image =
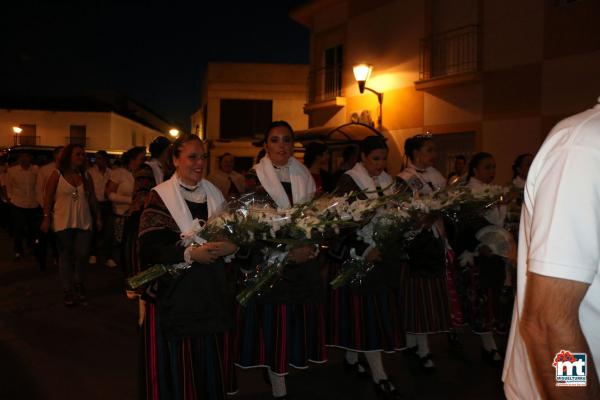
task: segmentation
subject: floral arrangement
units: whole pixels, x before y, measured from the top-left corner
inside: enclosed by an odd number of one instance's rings
[[[229,204],[228,210],[206,221],[195,220],[191,230],[182,234],[180,245],[185,246],[200,246],[204,243],[217,240],[229,240],[238,246],[247,248],[258,247],[264,252],[263,261],[246,274],[242,282],[243,288],[236,298],[243,306],[253,298],[264,293],[276,284],[286,263],[289,251],[295,247],[313,245],[318,248],[337,238],[341,229],[354,228],[358,238],[373,247],[379,248],[382,252],[406,243],[416,236],[424,226],[428,226],[442,215],[457,219],[465,212],[479,212],[502,201],[508,189],[497,186],[491,186],[484,189],[476,190],[464,187],[453,187],[429,196],[412,197],[402,193],[362,200],[357,198],[360,193],[350,193],[345,196],[326,195],[304,204],[300,204],[286,210],[276,209],[272,204],[261,200],[252,194],[243,196]],[[351,257],[343,266],[340,274],[330,283],[334,289],[347,284],[360,284],[362,280],[374,266],[352,251]],[[190,267],[186,262],[174,265],[155,265],[127,280],[127,284],[133,289],[140,288],[165,274],[176,275]]]

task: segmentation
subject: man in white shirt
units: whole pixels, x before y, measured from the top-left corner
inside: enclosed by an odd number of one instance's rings
[[[111,203],[106,197],[105,191],[107,184],[110,179],[111,170],[109,164],[108,154],[103,149],[95,153],[95,163],[88,171],[92,181],[102,221],[104,221],[103,225],[100,230],[94,229],[94,236],[92,248],[92,255],[90,257],[90,263],[95,264],[100,257],[101,262],[105,262],[109,256],[109,251],[108,247],[110,243],[109,239],[109,235],[113,226],[110,222],[112,215],[112,207]]]
[[[45,192],[46,185],[49,177],[58,167],[57,163],[63,146],[58,146],[53,151],[53,160],[39,168],[36,180],[36,200],[43,211],[44,206]],[[47,250],[48,244],[52,244],[53,255],[56,260],[58,257],[58,253],[56,248],[53,244],[51,237],[52,233],[44,234],[43,232],[39,231],[37,236],[38,240],[35,253],[40,269],[44,270],[46,266]]]
[[[541,398],[600,399],[597,364],[600,360],[600,194],[600,105],[566,119],[556,125],[545,141],[531,166],[525,188],[523,208],[521,219],[518,264],[518,289],[503,375],[505,393],[508,399],[537,399]],[[575,382],[586,386],[573,386]]]
[[[31,164],[32,156],[26,152],[19,155],[18,164],[8,169],[6,177],[6,185],[7,195],[10,205],[14,232],[14,246],[15,260],[20,259],[24,251],[23,242],[26,236],[31,245],[33,242],[33,236],[38,230],[36,214],[39,214],[39,207],[36,196],[36,182],[38,171],[38,167]]]
[[[245,177],[234,170],[234,156],[229,153],[226,153],[218,158],[218,169],[212,173],[207,179],[221,190],[225,198],[230,198],[245,192]]]

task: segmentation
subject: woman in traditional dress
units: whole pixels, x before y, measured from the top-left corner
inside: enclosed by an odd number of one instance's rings
[[[381,256],[379,249],[356,240],[356,235],[354,230],[343,238],[342,244],[334,247],[331,253],[334,258],[340,261],[350,258],[352,253],[376,265],[358,288],[343,287],[330,291],[330,310],[328,340],[329,345],[346,349],[345,364],[346,369],[362,375],[366,375],[366,368],[359,360],[359,353],[364,354],[369,366],[373,382],[378,393],[388,398],[398,398],[399,394],[394,386],[389,380],[382,362],[381,351],[392,352],[405,347],[404,333],[396,299],[393,284],[399,281],[400,266],[394,261]],[[374,135],[364,139],[360,145],[361,162],[356,163],[354,167],[344,173],[339,179],[336,194],[341,196],[356,192],[358,199],[375,198],[393,193],[395,189],[395,180],[385,171],[387,160],[388,149],[384,140]],[[341,263],[333,263],[332,273],[333,277],[339,273]]]
[[[238,325],[239,354],[237,358],[237,365],[243,368],[266,367],[274,398],[287,398],[285,378],[290,366],[303,369],[308,367],[308,361],[319,362],[326,362],[323,292],[319,271],[319,266],[316,260],[317,250],[312,246],[302,246],[290,250],[281,280],[267,293],[256,300],[251,301],[244,307],[239,307],[237,313]],[[251,185],[279,208],[286,209],[311,199],[315,192],[315,183],[308,169],[293,157],[293,129],[286,121],[276,121],[271,124],[265,135],[265,144],[266,154],[247,176],[247,181],[254,181]],[[257,252],[249,257],[251,264],[260,262],[262,254]]]
[[[157,186],[151,191],[148,203],[141,216],[139,238],[141,266],[146,267],[156,264],[192,264],[189,268],[175,278],[160,278],[145,292],[146,312],[142,327],[142,346],[140,399],[224,399],[230,376],[226,367],[228,349],[222,334],[231,328],[233,320],[233,292],[227,282],[223,257],[231,254],[236,250],[236,246],[226,241],[208,243],[198,246],[183,247],[180,243],[180,234],[191,230],[194,219],[205,220],[219,212],[224,201],[221,192],[202,177],[206,155],[203,143],[196,135],[180,137],[173,145],[173,161],[177,171],[170,179]]]
[[[407,245],[408,268],[404,268],[400,293],[407,336],[407,346],[415,350],[424,369],[429,370],[435,367],[429,353],[428,335],[450,331],[452,325],[449,298],[449,288],[447,278],[447,268],[452,262],[452,254],[447,243],[443,223],[440,219],[423,228],[421,232]],[[415,196],[434,193],[445,187],[447,181],[433,166],[436,155],[435,146],[430,134],[414,136],[406,140],[404,148],[407,159],[407,166],[398,176],[398,183],[400,187]],[[460,319],[459,305],[456,301],[456,307],[452,308],[456,322]]]
[[[494,338],[494,330],[506,331],[512,308],[512,292],[510,288],[510,266],[507,260],[517,255],[513,238],[504,228],[507,211],[506,205],[502,204],[491,207],[477,215],[467,216],[460,225],[456,247],[457,253],[460,254],[461,267],[465,269],[465,278],[460,291],[463,293],[466,319],[474,333],[480,336],[482,343],[482,356],[486,361],[497,362],[502,360]],[[467,181],[466,185],[474,190],[484,190],[494,181],[496,164],[492,154],[482,152],[474,155],[469,163]]]

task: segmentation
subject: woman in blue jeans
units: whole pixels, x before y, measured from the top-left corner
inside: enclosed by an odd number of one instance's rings
[[[99,229],[101,225],[95,195],[91,181],[85,170],[85,153],[82,146],[70,144],[63,149],[58,160],[58,169],[52,173],[48,180],[44,195],[44,217],[41,228],[43,232],[48,232],[51,224],[56,235],[58,244],[60,276],[64,292],[64,306],[72,306],[78,303],[87,306],[84,284],[84,270],[89,258],[93,224],[93,215],[97,216],[96,223]]]

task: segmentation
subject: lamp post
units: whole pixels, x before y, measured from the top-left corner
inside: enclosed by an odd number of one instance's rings
[[[372,72],[373,66],[369,64],[357,64],[353,66],[353,70],[354,76],[359,86],[359,90],[362,95],[365,89],[375,94],[377,97],[379,105],[379,112],[377,124],[378,125],[378,129],[382,130],[382,113],[383,93],[374,90],[368,87],[366,87],[366,83],[370,76]]]
[[[179,130],[174,128],[173,128],[169,130],[169,135],[174,138],[177,138],[179,135]]]
[[[12,129],[14,133],[16,138],[16,142],[15,145],[20,145],[20,134],[23,130],[23,129],[17,126],[13,126]]]

